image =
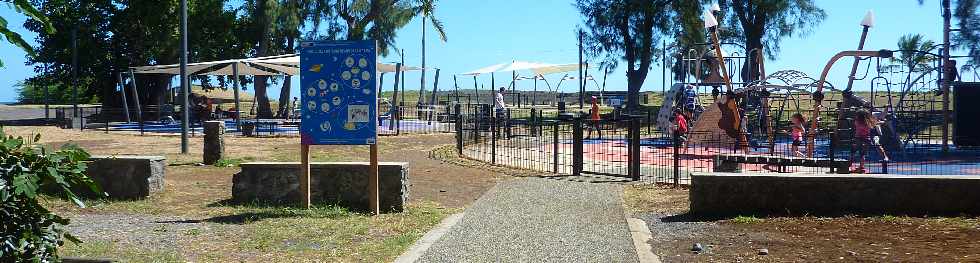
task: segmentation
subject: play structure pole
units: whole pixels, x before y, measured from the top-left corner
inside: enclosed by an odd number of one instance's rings
[[[952,65],[950,59],[950,43],[951,21],[951,9],[950,11],[951,0],[942,0],[943,16],[943,41],[941,69],[942,69],[940,76],[943,94],[943,125],[942,129],[943,133],[942,140],[942,149],[943,153],[947,153],[949,150],[949,143],[948,145],[950,119],[949,108],[950,100],[949,102],[950,85],[952,80],[946,78],[946,72],[954,69],[947,69],[948,66]]]
[[[240,86],[240,76],[238,70],[238,62],[232,64],[233,78],[233,86],[235,105],[236,113],[235,115],[236,127],[240,132],[241,126],[241,117],[240,96],[239,92]]]
[[[845,91],[850,91],[852,88],[856,76],[855,76],[860,62],[859,58],[855,57],[850,73]],[[862,32],[857,50],[863,50],[869,29],[873,25],[867,24],[862,24]],[[870,10],[868,14],[870,16]]]
[[[129,106],[125,89],[125,84],[122,77],[122,72],[120,71],[121,72],[117,72],[117,80],[119,84],[122,102],[122,106],[126,121],[127,124],[131,123],[129,108]]]
[[[187,73],[187,5],[186,0],[181,0],[180,3],[180,56],[180,79],[182,92],[183,92],[181,136],[181,153],[185,154],[189,153],[189,141],[188,137],[189,123],[189,92],[190,88],[188,84]]]
[[[867,51],[856,50],[852,51],[843,51],[838,53],[830,59],[825,66],[817,83],[814,100],[815,100],[810,130],[814,134],[817,130],[817,121],[820,114],[820,109],[822,106],[822,97],[815,97],[818,96],[822,96],[823,92],[822,91],[825,85],[826,78],[835,62],[841,58],[849,56],[856,57],[871,57],[888,58],[892,57],[892,52],[887,50],[875,51]],[[807,157],[813,158],[815,137],[813,136],[807,136]]]

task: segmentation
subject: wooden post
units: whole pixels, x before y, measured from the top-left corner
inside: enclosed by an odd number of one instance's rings
[[[377,143],[370,145],[370,159],[369,182],[368,186],[369,188],[369,205],[374,215],[380,215],[379,193],[379,179],[378,156],[378,147]]]
[[[311,176],[310,157],[310,145],[303,143],[301,145],[301,172],[299,176],[300,186],[300,200],[302,207],[308,209],[311,207],[311,185],[310,181]]]

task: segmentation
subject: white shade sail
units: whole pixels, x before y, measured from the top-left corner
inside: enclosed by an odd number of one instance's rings
[[[233,75],[233,65],[238,65],[238,74],[243,75],[270,76],[283,75],[295,76],[299,74],[299,55],[293,54],[288,55],[271,56],[263,57],[195,63],[188,64],[187,74],[192,75]],[[180,75],[180,64],[171,64],[169,65],[160,65],[136,67],[132,68],[134,73],[145,74],[163,74]],[[382,73],[389,72],[395,72],[396,65],[382,63],[378,63],[377,70]],[[401,71],[413,71],[422,70],[419,67],[403,66]]]
[[[476,76],[489,73],[498,72],[506,72],[527,70],[533,72],[534,75],[543,75],[575,71],[579,68],[578,64],[554,64],[520,61],[515,61],[508,63],[496,64],[461,74],[461,75]],[[587,67],[590,65],[583,63],[583,67]]]
[[[477,76],[483,74],[491,73],[501,71],[499,70],[507,66],[509,64],[503,63],[501,64],[497,64],[478,69],[468,72],[462,74],[460,75]]]
[[[546,75],[551,74],[568,72],[577,71],[579,67],[579,64],[562,64],[560,65],[550,65],[542,67],[532,69],[535,75]],[[583,64],[583,68],[594,68],[589,64]]]

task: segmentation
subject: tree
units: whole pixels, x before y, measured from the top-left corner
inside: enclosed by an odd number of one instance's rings
[[[589,57],[599,57],[607,61],[606,65],[617,65],[616,60],[625,62],[628,87],[628,109],[633,110],[639,106],[639,92],[653,62],[657,60],[657,45],[670,29],[670,21],[674,14],[671,3],[675,1],[661,0],[577,0],[575,5],[584,18],[584,23],[588,31],[584,39],[584,43],[588,48]]]
[[[422,50],[421,89],[423,92],[420,92],[418,100],[419,105],[423,100],[423,95],[425,87],[426,69],[426,47],[425,36],[427,24],[426,22],[431,22],[431,25],[439,35],[441,41],[446,42],[447,39],[443,23],[437,18],[434,15],[436,7],[436,0],[418,0],[419,5],[416,9],[417,14],[422,15],[422,33],[421,42]]]
[[[22,0],[0,0],[0,3],[5,3],[9,6],[13,7],[16,12],[26,15],[39,23],[41,29],[48,33],[54,33],[54,28],[44,15],[28,1]],[[27,53],[29,57],[35,55],[34,50],[19,34],[9,29],[7,20],[0,16],[0,34],[5,38],[7,42],[16,46]],[[0,59],[0,69],[4,66],[2,59]]]
[[[898,56],[891,58],[892,61],[901,62],[906,68],[909,73],[916,72],[920,72],[926,70],[931,70],[929,67],[929,63],[933,61],[935,58],[923,52],[929,52],[938,46],[931,40],[926,40],[924,36],[920,34],[909,34],[900,37],[897,43],[899,51]]]
[[[332,20],[340,22],[330,22],[328,32],[333,32],[345,35],[345,40],[353,40],[374,39],[378,41],[378,48],[381,55],[387,55],[390,47],[395,46],[396,31],[405,26],[417,13],[417,7],[404,0],[337,0],[331,4],[329,13],[325,11],[324,16],[328,21]]]
[[[723,14],[719,16],[723,26],[727,26],[734,35],[739,36],[744,40],[745,54],[749,56],[743,71],[743,80],[748,81],[761,79],[759,55],[752,50],[759,50],[765,53],[767,58],[774,59],[780,48],[780,42],[782,38],[808,34],[817,25],[825,19],[826,13],[811,0],[722,0],[718,2]]]

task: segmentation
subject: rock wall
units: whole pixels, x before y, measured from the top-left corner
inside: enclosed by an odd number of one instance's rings
[[[966,214],[980,215],[980,176],[922,176],[900,175],[765,174],[697,173],[692,175],[692,183],[690,193],[690,210],[693,214],[715,216],[758,215],[800,215],[828,216],[853,214],[876,215],[954,215]]]
[[[153,194],[164,190],[165,160],[164,156],[92,156],[89,161],[86,174],[95,181],[110,198],[117,199],[140,199],[148,197]]]
[[[264,203],[291,203],[299,201],[299,184],[300,162],[257,162],[241,164],[241,171],[233,176],[232,200],[239,203],[253,202]],[[365,162],[313,162],[311,166],[311,197],[314,203],[327,204],[336,204],[356,210],[367,211],[369,202],[368,189],[368,180],[369,164]],[[409,163],[393,162],[381,162],[379,166],[379,200],[382,212],[398,212],[403,211],[409,192]]]

